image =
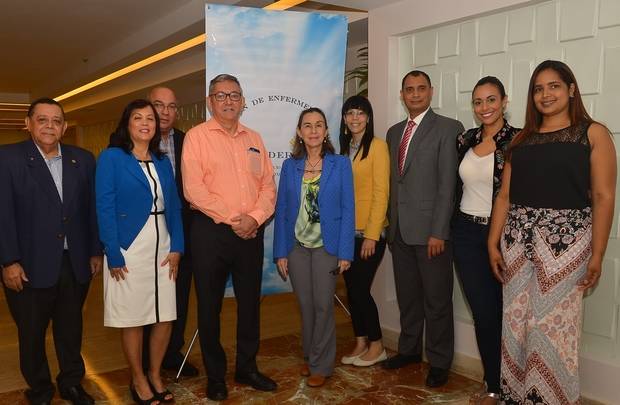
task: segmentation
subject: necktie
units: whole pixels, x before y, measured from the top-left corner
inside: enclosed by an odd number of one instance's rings
[[[414,126],[416,125],[414,121],[410,120],[408,122],[399,147],[398,160],[399,174],[402,175],[403,173],[404,165],[406,157],[407,149],[412,133]]]

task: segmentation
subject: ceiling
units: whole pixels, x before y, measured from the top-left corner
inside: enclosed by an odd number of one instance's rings
[[[0,16],[0,41],[2,45],[3,61],[0,65],[0,103],[28,103],[37,97],[46,96],[55,97],[109,73],[191,38],[204,33],[204,0],[58,0],[46,2],[34,2],[19,0],[3,0]],[[181,103],[193,102],[204,98],[204,46],[197,46],[188,50],[108,83],[63,101],[69,120],[82,125],[114,119],[120,109],[132,98],[145,96],[147,89],[158,84],[169,84],[174,88]],[[307,1],[292,10],[335,12],[346,14],[350,22],[349,46],[367,42],[367,21],[365,11],[400,0],[322,0],[321,2]],[[257,7],[263,7],[273,2],[265,0],[219,0],[212,3]],[[24,111],[11,112],[0,106],[0,130],[12,127],[6,123],[11,119],[23,119]]]

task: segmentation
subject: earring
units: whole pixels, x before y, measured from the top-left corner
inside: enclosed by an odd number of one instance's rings
[[[298,140],[300,144],[303,144],[303,141],[301,137],[298,137]]]
[[[344,129],[344,134],[347,135],[348,133],[348,128],[346,125]]]

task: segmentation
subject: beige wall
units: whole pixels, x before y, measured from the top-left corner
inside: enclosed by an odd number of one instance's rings
[[[0,130],[0,145],[5,144],[9,144],[19,142],[25,140],[29,138],[29,133],[24,130]]]

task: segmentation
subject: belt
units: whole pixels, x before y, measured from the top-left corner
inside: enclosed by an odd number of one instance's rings
[[[490,222],[490,217],[484,217],[476,216],[464,213],[461,211],[459,211],[459,216],[464,219],[477,224],[484,225],[488,225]]]
[[[166,212],[163,210],[161,211],[156,211],[150,212],[150,215],[162,215]]]

